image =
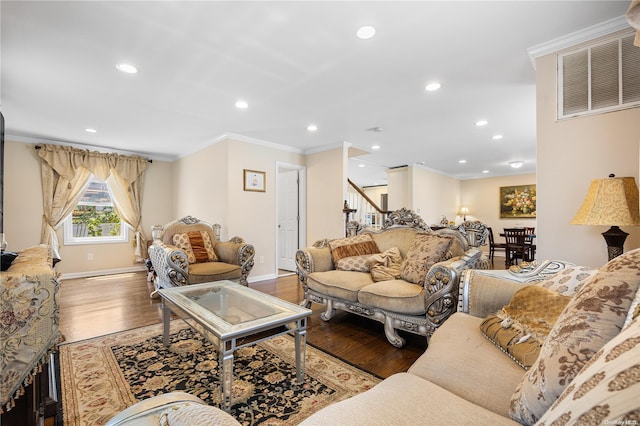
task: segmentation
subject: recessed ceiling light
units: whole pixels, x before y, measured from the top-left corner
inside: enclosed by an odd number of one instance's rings
[[[493,136],[492,139],[495,140],[499,140],[503,138],[503,135],[499,134],[497,134]]]
[[[84,130],[89,133],[97,133],[97,130],[92,128],[85,128]]]
[[[371,26],[363,26],[357,30],[357,37],[364,40],[372,38],[375,34],[375,28]]]
[[[314,132],[318,130],[318,129],[317,125],[313,124],[310,124],[307,126],[307,130],[311,132]]]
[[[130,64],[122,63],[121,64],[117,64],[116,67],[119,71],[130,74],[134,74],[138,72],[138,69],[134,66]]]
[[[429,91],[433,91],[438,90],[441,86],[441,84],[437,82],[434,82],[430,83],[425,86],[425,90]]]
[[[513,168],[518,168],[522,167],[523,163],[523,161],[513,161],[508,164]]]
[[[248,108],[248,104],[246,101],[242,100],[237,100],[235,104],[236,108],[240,109],[244,109]]]
[[[365,164],[359,164],[358,167],[363,168],[365,167]]]
[[[483,174],[487,174],[491,171],[487,170],[483,170],[482,172]]]
[[[462,164],[467,163],[467,160],[463,159],[462,159],[458,161],[461,165]]]
[[[376,150],[380,149],[380,146],[378,145],[372,145],[371,148],[372,150]]]
[[[488,121],[486,120],[480,120],[475,123],[476,126],[484,126],[488,124]]]

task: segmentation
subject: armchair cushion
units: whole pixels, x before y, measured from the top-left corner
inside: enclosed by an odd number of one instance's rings
[[[194,284],[229,279],[234,279],[239,275],[240,266],[221,262],[209,262],[205,263],[197,263],[189,266],[189,283]]]
[[[192,231],[185,233],[177,233],[173,235],[173,244],[187,254],[188,262],[191,264],[207,262],[214,262],[218,260],[214,250],[214,248],[209,235],[207,232],[199,231]]]
[[[430,233],[417,233],[402,264],[401,273],[400,277],[406,281],[416,284],[422,284],[430,268],[436,263],[451,257],[450,248],[453,242],[452,238],[447,236]]]

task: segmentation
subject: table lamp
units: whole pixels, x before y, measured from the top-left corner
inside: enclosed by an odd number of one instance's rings
[[[466,216],[469,212],[469,208],[465,206],[464,206],[460,208],[460,214],[464,215],[463,216],[463,221],[467,222],[466,221]]]
[[[618,226],[635,226],[640,225],[639,200],[638,188],[633,177],[616,178],[612,173],[607,179],[594,179],[582,204],[575,217],[571,220],[571,224],[612,226],[611,228],[602,234],[608,246],[608,259],[611,260],[623,253],[623,246],[628,233],[621,230]]]

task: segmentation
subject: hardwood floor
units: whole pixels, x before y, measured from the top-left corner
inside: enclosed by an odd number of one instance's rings
[[[87,278],[62,280],[60,294],[60,329],[68,343],[161,322],[161,301],[149,297],[153,287],[146,279],[146,273],[140,272]],[[425,350],[427,346],[425,337],[400,332],[407,340],[406,346],[400,349],[393,347],[384,336],[383,324],[341,311],[331,321],[325,322],[319,318],[324,306],[312,304],[313,313],[308,322],[307,343],[317,347],[378,376],[385,378],[397,372],[405,371]],[[249,284],[252,288],[297,304],[304,297],[296,275],[289,275],[270,280]]]
[[[59,300],[60,312],[60,329],[68,343],[162,322],[161,300],[149,298],[154,286],[146,280],[147,274],[142,272],[86,278],[62,280]],[[427,348],[426,338],[406,332],[399,332],[407,341],[405,347],[399,349],[392,346],[385,337],[382,324],[353,314],[339,311],[328,323],[319,318],[324,306],[312,304],[313,313],[308,322],[307,342],[312,345],[374,374],[384,378],[398,372],[406,371]],[[281,275],[276,279],[252,283],[250,287],[294,303],[302,301],[303,293],[296,275]],[[494,269],[503,269],[503,258],[497,257],[492,264]]]

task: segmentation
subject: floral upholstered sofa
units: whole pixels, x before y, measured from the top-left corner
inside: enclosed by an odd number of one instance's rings
[[[10,410],[14,405],[14,399],[24,394],[24,387],[32,381],[43,365],[49,361],[49,354],[57,349],[57,344],[60,338],[58,326],[58,294],[59,290],[58,275],[53,269],[48,247],[43,244],[20,251],[7,270],[0,272],[1,293],[0,298],[0,403],[0,413]]]
[[[405,345],[405,340],[397,334],[398,329],[429,337],[455,310],[460,272],[466,269],[488,269],[488,260],[479,249],[469,247],[468,241],[460,231],[448,228],[432,231],[417,214],[406,208],[390,213],[381,231],[364,230],[354,237],[323,241],[297,252],[296,259],[298,274],[304,289],[304,304],[308,307],[314,302],[326,305],[326,310],[321,316],[324,321],[330,320],[338,309],[357,314],[383,323],[385,334],[390,343],[398,347]]]
[[[522,278],[505,271],[465,271],[462,276],[458,309],[434,334],[426,351],[407,371],[390,376],[370,390],[320,410],[302,422],[302,426],[363,424],[372,425],[456,424],[557,426],[562,425],[637,425],[640,421],[640,279],[640,248],[614,259],[599,270],[549,260]]]

